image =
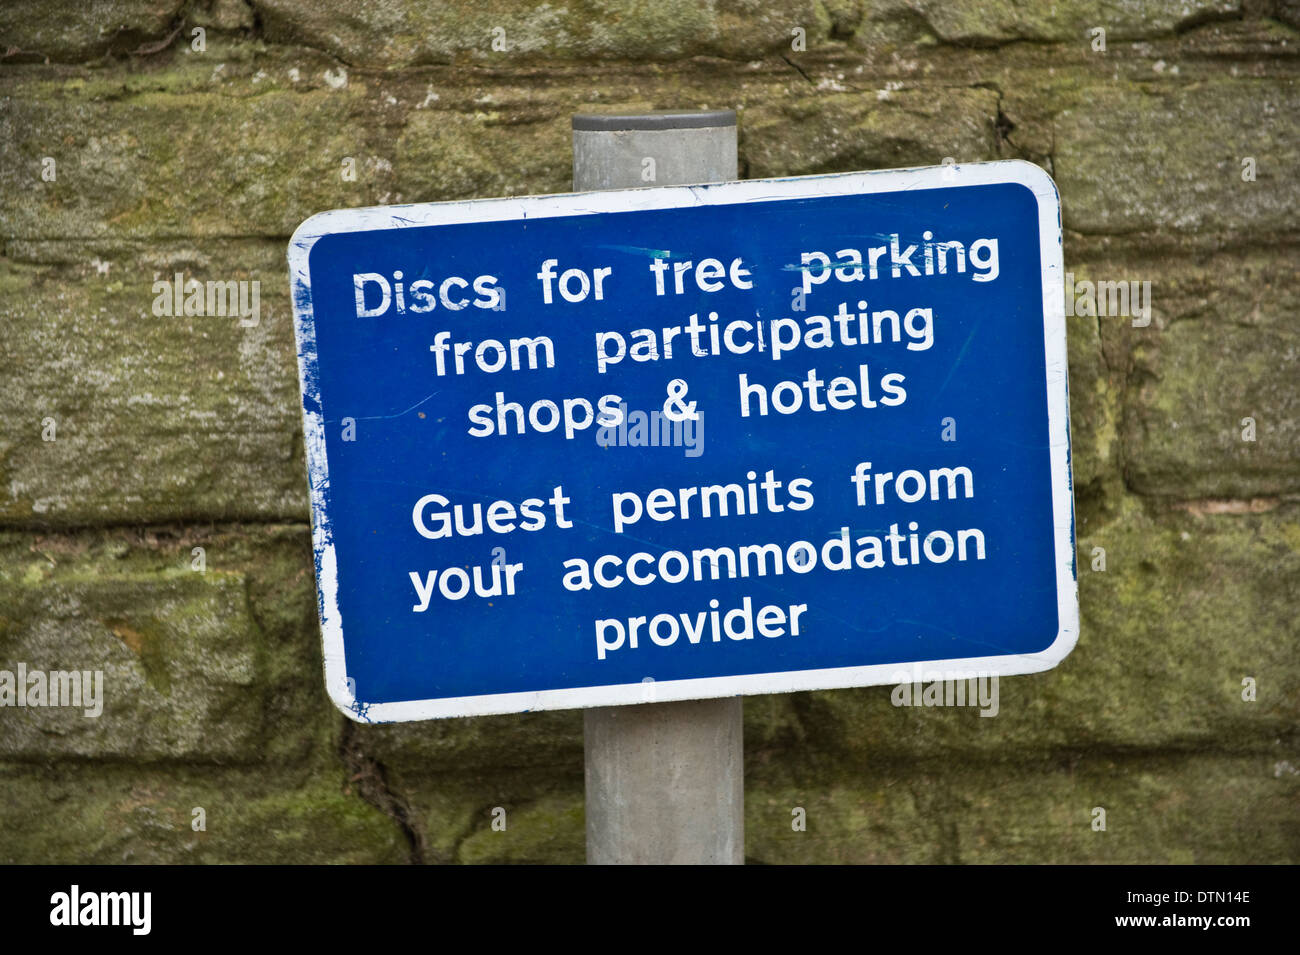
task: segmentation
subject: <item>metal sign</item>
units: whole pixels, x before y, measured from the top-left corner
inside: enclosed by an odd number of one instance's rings
[[[334,211],[304,221],[289,246],[327,687],[336,704],[355,720],[389,721],[891,683],[927,679],[1004,675],[1050,669],[1074,647],[1078,624],[1059,199],[1050,177],[1030,163],[999,162],[962,166]]]

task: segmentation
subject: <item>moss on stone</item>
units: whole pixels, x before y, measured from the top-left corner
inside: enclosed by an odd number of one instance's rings
[[[5,863],[84,864],[259,864],[398,863],[408,861],[409,849],[396,823],[346,791],[339,770],[311,773],[281,768],[244,771],[194,768],[63,764],[44,768],[0,763],[0,783],[8,797],[0,801],[0,860]],[[203,809],[205,830],[195,831],[196,809]]]
[[[1289,808],[1300,793],[1300,778],[1289,750],[1248,757],[1204,756],[1181,758],[1144,754],[1125,757],[1088,757],[1052,762],[989,762],[957,759],[844,767],[829,785],[827,768],[789,759],[747,779],[746,854],[750,861],[771,863],[1060,864],[1157,864],[1294,863],[1300,856],[1300,828]],[[806,831],[794,831],[791,810],[805,809]],[[1093,830],[1096,808],[1105,809],[1105,831]]]

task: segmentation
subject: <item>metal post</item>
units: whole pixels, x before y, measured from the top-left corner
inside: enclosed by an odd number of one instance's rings
[[[744,863],[742,697],[722,699],[591,708],[584,711],[587,861],[591,864],[740,864]],[[734,180],[738,175],[736,114],[732,110],[607,115],[581,114],[573,117],[573,186],[577,191]]]

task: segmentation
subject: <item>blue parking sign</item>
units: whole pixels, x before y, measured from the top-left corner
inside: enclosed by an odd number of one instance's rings
[[[304,221],[289,245],[326,682],[332,700],[353,719],[376,722],[1028,673],[1052,668],[1074,648],[1078,626],[1059,197],[1048,175],[1026,162],[997,162],[932,168],[330,211]]]

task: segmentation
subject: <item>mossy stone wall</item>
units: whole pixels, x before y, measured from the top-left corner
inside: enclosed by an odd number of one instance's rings
[[[1062,191],[1067,269],[1079,280],[1151,282],[1151,324],[1087,315],[1068,319],[1082,620],[1080,645],[1056,671],[1002,680],[1000,713],[891,707],[888,687],[750,698],[746,703],[747,856],[754,862],[1300,862],[1300,6],[1292,0],[981,2],[974,0],[580,0],[574,3],[273,0],[9,0],[0,18],[0,667],[103,669],[109,686],[104,714],[0,708],[0,862],[575,862],[583,860],[581,713],[565,712],[387,726],[347,724],[323,694],[285,246],[299,221],[324,208],[569,190],[571,114],[594,107],[738,108],[742,173],[750,178],[1018,157],[1044,166]],[[152,282],[173,275],[261,281],[261,321],[154,316]],[[792,808],[807,810],[807,832],[791,830]],[[507,809],[507,831],[490,828],[496,806]],[[1093,808],[1107,809],[1107,830],[1093,830]]]

